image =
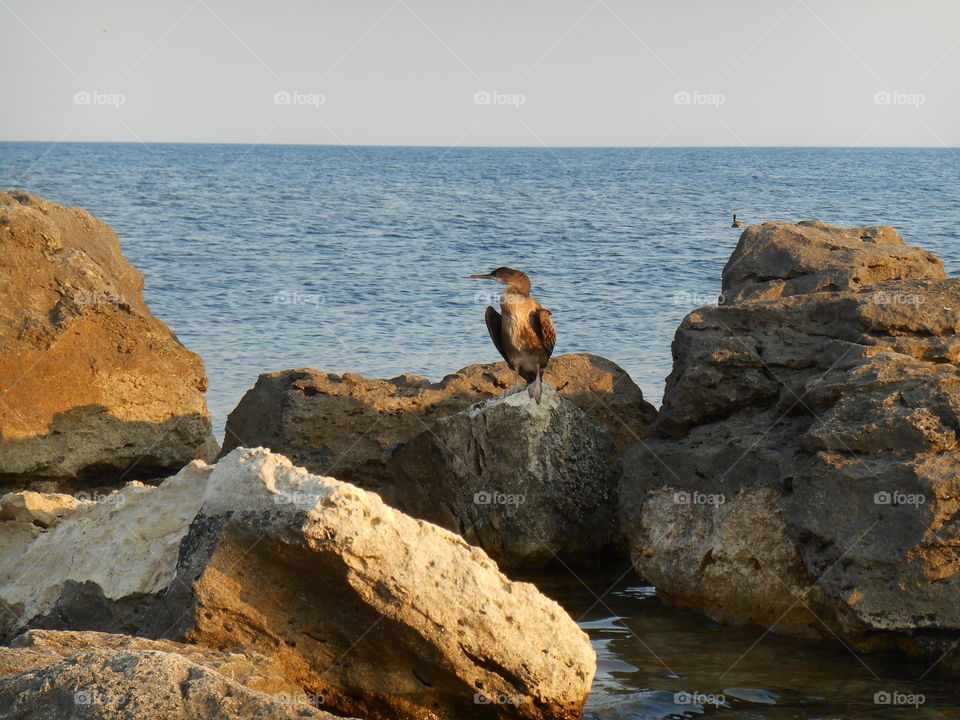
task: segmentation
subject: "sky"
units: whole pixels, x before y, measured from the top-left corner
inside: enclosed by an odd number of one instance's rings
[[[258,3],[242,0],[69,0],[0,0],[0,141],[198,142],[445,146],[893,146],[958,147],[960,139],[960,6],[959,0],[663,0],[484,0],[278,0]]]

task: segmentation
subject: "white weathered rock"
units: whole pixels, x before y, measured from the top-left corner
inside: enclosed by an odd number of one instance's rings
[[[559,606],[528,584],[510,582],[485,553],[445,530],[392,509],[373,494],[334,479],[316,476],[265,450],[237,449],[211,469],[197,463],[155,488],[135,488],[123,506],[93,515],[83,508],[45,533],[27,553],[39,566],[25,582],[0,589],[0,596],[21,617],[15,628],[35,626],[117,630],[144,636],[171,638],[218,649],[244,648],[271,658],[285,675],[310,693],[323,696],[332,712],[368,718],[458,719],[463,718],[579,718],[595,668],[595,656],[587,638]],[[91,549],[72,560],[65,549],[82,543]],[[488,696],[509,702],[476,702]]]

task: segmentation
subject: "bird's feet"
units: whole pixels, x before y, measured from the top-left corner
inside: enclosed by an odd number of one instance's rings
[[[534,399],[537,404],[541,404],[542,388],[542,383],[539,377],[535,381],[527,386],[527,391],[530,397]]]
[[[511,396],[520,392],[525,388],[521,383],[516,383],[504,392],[500,397],[506,397]]]

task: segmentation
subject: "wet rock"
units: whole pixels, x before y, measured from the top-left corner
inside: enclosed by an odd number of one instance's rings
[[[0,319],[0,377],[5,378],[0,406],[0,484],[17,487],[50,480],[82,487],[91,481],[102,485],[125,476],[135,478],[163,477],[194,458],[211,459],[217,451],[205,402],[206,381],[202,360],[185,348],[164,324],[153,316],[142,297],[143,277],[121,254],[117,235],[105,224],[82,210],[63,207],[22,192],[0,192],[0,284],[9,300]]]
[[[510,582],[485,553],[435,525],[415,520],[385,505],[378,497],[346,483],[313,475],[267,450],[237,449],[211,469],[197,462],[177,476],[126,501],[116,515],[134,511],[129,521],[83,522],[82,509],[41,535],[47,549],[74,546],[71,534],[84,527],[87,545],[101,548],[98,564],[92,553],[74,563],[57,561],[23,583],[0,589],[0,598],[19,619],[16,628],[41,627],[123,631],[145,637],[166,638],[221,650],[240,647],[270,658],[286,677],[312,695],[322,696],[331,713],[369,718],[579,718],[595,668],[595,656],[587,638],[559,606],[528,584]],[[149,558],[116,558],[137,525],[143,544],[128,553],[152,552]],[[199,504],[194,488],[206,487]]]
[[[467,408],[480,401],[500,395],[513,384],[514,373],[502,362],[493,364],[473,365],[432,384],[426,378],[406,375],[388,380],[368,379],[356,374],[334,375],[311,369],[289,370],[262,374],[228,418],[222,455],[239,446],[265,446],[288,457],[295,463],[320,474],[331,474],[380,493],[389,503],[392,497],[391,472],[386,463],[394,447],[422,432],[427,425]],[[589,421],[609,432],[620,452],[645,435],[657,412],[621,367],[597,355],[570,355],[553,358],[544,378],[564,396],[587,413]]]
[[[616,551],[621,541],[617,513],[617,488],[621,468],[610,436],[592,424],[584,412],[547,385],[539,405],[524,392],[486,402],[440,420],[397,448],[388,462],[395,473],[395,502],[401,510],[452,530],[489,553],[500,564],[515,567],[541,567],[558,557],[567,562],[589,561]]]
[[[960,357],[960,279],[943,279],[939,262],[903,245],[890,229],[839,231],[808,223],[792,228],[766,225],[748,229],[724,276],[739,254],[745,258],[736,271],[757,277],[731,286],[747,300],[693,311],[680,325],[673,346],[674,362],[661,412],[651,434],[625,455],[621,490],[623,518],[637,571],[676,603],[729,622],[758,623],[780,633],[832,641],[837,637],[861,650],[896,646],[921,634],[960,638],[960,610],[954,600],[960,589],[957,512],[960,507],[960,373],[955,364]],[[860,233],[868,240],[842,239]],[[767,270],[745,272],[743,265]]]

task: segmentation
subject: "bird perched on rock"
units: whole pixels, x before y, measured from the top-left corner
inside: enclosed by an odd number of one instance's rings
[[[737,220],[737,218],[736,214],[733,214],[733,221],[731,227],[734,228],[740,228],[744,227],[744,226],[743,222]]]
[[[550,311],[542,307],[538,301],[530,296],[531,282],[525,273],[506,267],[500,267],[487,274],[471,275],[470,278],[495,280],[506,286],[500,297],[501,314],[488,305],[485,315],[486,325],[494,345],[516,374],[515,384],[506,394],[515,393],[522,389],[520,382],[521,377],[526,381],[528,393],[539,404],[541,399],[543,374],[556,342],[555,330]]]

